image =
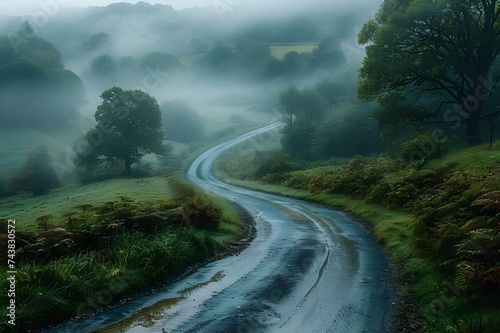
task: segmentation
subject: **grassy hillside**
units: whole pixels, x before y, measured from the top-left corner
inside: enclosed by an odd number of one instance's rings
[[[401,162],[387,157],[358,158],[335,165],[317,167],[298,171],[269,173],[249,182],[249,172],[233,164],[247,165],[255,156],[247,153],[239,154],[237,148],[223,157],[216,166],[216,172],[225,177],[233,177],[232,182],[244,186],[322,203],[349,212],[367,223],[373,229],[374,235],[396,262],[405,268],[400,272],[401,288],[411,313],[408,323],[421,332],[497,332],[500,290],[500,142],[496,142],[492,150],[487,146],[480,146],[418,164],[401,168]],[[231,169],[220,167],[225,165],[225,161],[233,161]]]
[[[272,56],[279,60],[283,60],[285,55],[289,52],[295,51],[299,53],[311,53],[320,43],[309,42],[304,43],[280,44],[269,45]],[[196,54],[191,54],[180,57],[180,60],[183,65],[189,67],[199,62],[207,53],[194,53]]]
[[[2,130],[0,133],[0,171],[10,173],[16,170],[22,163],[29,151],[40,146],[52,147],[59,151],[64,151],[64,147],[66,146],[66,142],[58,139],[58,138],[47,134],[37,130]]]
[[[178,277],[188,269],[226,253],[228,245],[244,237],[244,220],[238,209],[227,201],[214,198],[194,187],[180,182],[174,182],[167,186],[165,180],[156,178],[142,185],[126,181],[110,181],[91,185],[86,201],[80,201],[79,207],[70,207],[60,221],[50,217],[40,218],[32,229],[16,228],[16,253],[15,257],[16,279],[16,326],[14,330],[4,322],[0,324],[0,332],[33,332],[45,327],[58,324],[75,316],[86,316],[126,301],[159,287]],[[0,289],[9,290],[6,270],[0,272]],[[0,246],[7,249],[7,238],[5,234],[0,239]],[[7,230],[7,221],[0,218],[0,225],[3,230]],[[0,312],[4,318],[8,312],[5,306]],[[118,194],[129,194],[129,198],[112,196]],[[61,190],[60,196],[71,191]],[[115,191],[109,194],[101,194],[108,190]],[[127,191],[116,191],[120,187]],[[7,260],[2,252],[2,260]]]
[[[115,200],[120,197],[126,197],[139,202],[162,200],[166,200],[170,198],[172,194],[171,188],[166,178],[160,177],[137,179],[114,179],[96,183],[80,186],[75,184],[55,190],[45,196],[34,197],[28,194],[9,197],[0,199],[0,218],[5,218],[16,219],[17,226],[23,229],[35,221],[35,219],[41,216],[50,215],[54,216],[54,222],[59,223],[65,219],[61,216],[68,212],[76,209],[76,207],[87,204],[94,205]]]

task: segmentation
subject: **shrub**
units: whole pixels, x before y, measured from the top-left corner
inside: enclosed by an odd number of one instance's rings
[[[261,152],[256,155],[257,164],[257,168],[254,175],[257,178],[261,178],[265,176],[283,174],[292,170],[292,161],[290,156],[281,150],[274,150],[266,152]],[[285,177],[270,176],[272,177],[268,177],[274,179],[278,178],[280,179]]]
[[[32,192],[34,196],[37,196],[45,194],[51,189],[58,187],[61,184],[51,165],[52,161],[53,161],[46,148],[39,148],[30,152],[21,168],[11,179],[12,184],[14,188],[19,191],[27,191]]]
[[[440,132],[436,131],[432,133],[419,133],[414,135],[411,139],[398,141],[392,144],[392,148],[387,151],[392,158],[402,161],[401,167],[404,167],[408,165],[421,165],[429,159],[439,157],[443,148],[442,135]]]

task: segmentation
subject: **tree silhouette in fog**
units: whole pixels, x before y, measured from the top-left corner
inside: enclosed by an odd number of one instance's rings
[[[176,100],[178,101],[172,101],[166,102],[161,106],[163,122],[163,128],[165,132],[166,139],[178,142],[187,143],[193,142],[202,138],[204,133],[204,125],[201,116],[184,101]]]
[[[101,96],[103,102],[99,105],[95,114],[95,118],[98,124],[86,134],[87,145],[85,150],[79,154],[75,161],[76,166],[85,166],[87,170],[91,170],[99,165],[113,163],[117,161],[123,162],[126,175],[130,175],[132,170],[131,165],[138,162],[145,154],[161,154],[163,150],[162,144],[164,133],[162,129],[160,108],[156,100],[148,94],[139,90],[124,90],[118,87],[114,87],[103,92]]]
[[[75,73],[65,68],[59,50],[50,42],[38,36],[30,24],[25,21],[17,34],[5,35],[0,35],[0,128],[21,128],[52,129],[66,126],[78,118],[78,109],[86,103],[83,83]]]
[[[20,169],[11,179],[12,187],[18,191],[27,191],[32,192],[34,196],[37,196],[45,194],[51,189],[58,187],[60,183],[56,174],[52,166],[52,159],[46,148],[42,147],[34,150],[29,153]]]

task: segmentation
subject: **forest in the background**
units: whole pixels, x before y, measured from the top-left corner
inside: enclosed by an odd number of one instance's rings
[[[315,147],[300,148],[303,154],[328,159],[337,152],[342,155],[376,152],[386,144],[379,141],[378,129],[368,119],[372,106],[366,107],[355,101],[356,71],[363,54],[362,49],[355,44],[356,30],[368,17],[359,16],[356,6],[328,13],[312,8],[302,12],[283,12],[278,18],[256,15],[243,19],[237,11],[222,19],[215,14],[212,7],[177,11],[168,6],[118,3],[109,6],[62,10],[44,24],[15,17],[5,17],[0,26],[2,56],[1,109],[4,147],[0,167],[0,193],[5,196],[23,192],[43,193],[66,182],[100,180],[121,175],[126,158],[112,157],[109,149],[106,163],[98,163],[101,167],[86,171],[78,160],[98,141],[100,122],[95,126],[95,109],[102,103],[101,94],[115,86],[126,91],[140,90],[157,100],[161,113],[161,128],[165,134],[163,147],[130,161],[137,175],[154,174],[182,169],[200,141],[217,140],[241,129],[254,127],[253,118],[263,123],[280,119],[280,91],[293,84],[304,91],[305,98],[328,111],[321,111],[322,128],[317,127],[319,117],[306,131],[340,132],[329,140],[314,139]],[[349,146],[332,143],[356,133],[341,133],[346,124],[371,133],[367,138],[379,142],[369,148],[360,141]],[[26,186],[31,174],[38,172],[49,175],[43,189],[34,189]],[[236,110],[225,116],[214,115],[211,110],[232,107]],[[311,133],[304,133],[304,138],[289,139],[310,142]],[[319,84],[321,92],[311,92]],[[241,110],[237,108],[252,108],[253,112]],[[56,174],[41,165],[49,166]],[[22,137],[36,137],[34,141]],[[135,22],[131,26],[122,22]]]
[[[280,91],[279,100],[284,125],[279,142],[268,141],[273,150],[262,149],[262,143],[247,144],[226,153],[216,167],[218,176],[236,184],[306,199],[342,208],[370,223],[376,236],[395,260],[405,266],[400,275],[406,286],[401,288],[410,304],[408,312],[419,312],[418,316],[411,318],[413,330],[421,332],[496,332],[498,328],[498,298],[500,287],[500,232],[499,225],[500,157],[498,149],[500,119],[498,85],[500,78],[498,54],[500,47],[500,2],[491,1],[394,1],[386,0],[372,19],[368,20],[358,34],[360,44],[366,45],[366,55],[353,71],[304,86],[292,85]]]
[[[156,230],[169,234],[171,223],[180,228],[180,237],[204,245],[206,256],[215,255],[226,242],[212,239],[214,230],[239,235],[237,213],[224,218],[219,203],[175,181],[174,198],[154,202],[122,197],[70,207],[76,189],[105,188],[117,180],[127,191],[145,181],[184,172],[187,165],[203,150],[243,132],[274,122],[284,122],[279,134],[233,148],[216,163],[218,177],[266,190],[299,192],[295,196],[332,204],[334,198],[363,205],[353,212],[374,223],[376,236],[402,268],[403,292],[414,307],[426,310],[417,321],[425,329],[447,332],[496,332],[500,281],[500,208],[499,153],[500,125],[499,96],[500,4],[495,0],[475,1],[450,0],[418,1],[385,0],[376,13],[354,6],[333,11],[309,9],[302,12],[282,12],[278,17],[254,14],[247,17],[236,9],[222,17],[211,8],[177,11],[168,6],[124,3],[85,9],[66,9],[41,26],[19,17],[5,17],[0,26],[0,206],[7,213],[21,207],[27,221],[25,263],[33,257],[37,263],[27,266],[31,272],[48,263],[52,266],[41,271],[49,275],[60,270],[58,260],[84,249],[91,260],[95,251],[112,244],[118,253],[129,239],[141,244],[143,234],[150,238]],[[67,309],[61,319],[71,317],[77,310],[58,302],[58,295],[49,284],[46,291],[53,292],[54,310]],[[169,225],[143,231],[140,217],[147,216]],[[106,219],[85,224],[87,217],[113,216],[121,212],[120,225]],[[110,244],[87,244],[88,235],[105,235]],[[117,270],[137,269],[138,261],[131,259],[128,266],[115,257]],[[101,265],[94,270],[97,284],[105,282],[108,273]],[[47,207],[37,199],[50,196],[57,214],[47,214]],[[437,317],[428,305],[437,299],[446,304]],[[128,238],[119,233],[135,223],[142,229]],[[199,216],[208,216],[213,224],[200,226]],[[93,287],[72,290],[80,298]],[[124,294],[140,286],[135,279]],[[48,242],[27,244],[43,236]],[[41,305],[34,301],[34,318]],[[26,295],[37,296],[36,290],[26,290]],[[63,225],[73,236],[58,230]],[[63,266],[69,277],[72,265]],[[399,220],[384,219],[394,213]],[[211,220],[223,219],[223,226]]]
[[[27,17],[0,17],[0,225],[7,227],[9,218],[16,216],[18,240],[15,257],[19,274],[17,319],[25,332],[60,324],[72,318],[90,315],[143,294],[145,289],[157,288],[199,264],[236,250],[252,237],[248,217],[233,205],[176,180],[198,154],[216,144],[248,131],[280,120],[280,91],[294,85],[312,102],[318,98],[326,98],[324,116],[336,127],[351,119],[346,108],[342,122],[336,124],[331,110],[342,103],[347,103],[356,84],[356,63],[362,60],[362,50],[353,43],[357,28],[368,16],[361,18],[355,7],[326,12],[312,8],[298,12],[283,11],[280,15],[244,17],[237,11],[221,17],[210,8],[175,11],[170,6],[119,3],[104,7],[62,10],[42,24]],[[358,102],[352,108],[357,122],[369,115]],[[325,142],[313,155],[328,158],[332,153]],[[100,293],[110,285],[118,285],[105,300]],[[151,258],[151,265],[141,262],[145,257]],[[338,101],[333,95],[348,94]],[[332,81],[338,75],[345,78]],[[238,245],[238,239],[248,239]]]

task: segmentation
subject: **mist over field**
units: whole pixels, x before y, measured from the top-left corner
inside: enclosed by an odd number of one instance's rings
[[[172,0],[116,2],[112,0],[0,0],[0,257],[10,270],[0,270],[0,289],[8,294],[0,309],[0,332],[340,332],[425,332],[488,333],[498,332],[500,288],[500,106],[500,0],[293,0]]]
[[[2,129],[12,130],[17,128],[40,130],[52,137],[63,129],[67,143],[77,140],[91,126],[96,107],[101,102],[100,93],[114,85],[127,89],[140,89],[155,97],[160,104],[169,100],[184,100],[210,119],[211,105],[258,108],[261,112],[274,112],[273,118],[277,117],[277,95],[280,89],[294,83],[302,86],[346,72],[348,63],[354,61],[358,63],[364,55],[363,48],[357,45],[356,35],[362,25],[375,11],[378,4],[371,1],[352,2],[336,1],[325,3],[318,1],[297,2],[275,1],[271,3],[259,1],[197,3],[194,8],[175,9],[169,5],[141,3],[120,3],[86,8],[80,2],[55,2],[26,3],[8,8],[1,14],[0,33],[4,35],[2,42],[3,72],[0,92],[2,107]],[[24,21],[29,22],[33,31],[18,34]],[[311,59],[312,52],[321,42],[325,42],[324,50]],[[16,64],[17,59],[31,59],[25,64]],[[284,55],[296,49],[305,53]],[[5,161],[2,168],[13,169]],[[21,12],[22,16],[6,15]],[[69,86],[64,80],[74,80]],[[50,59],[47,52],[54,52]]]

